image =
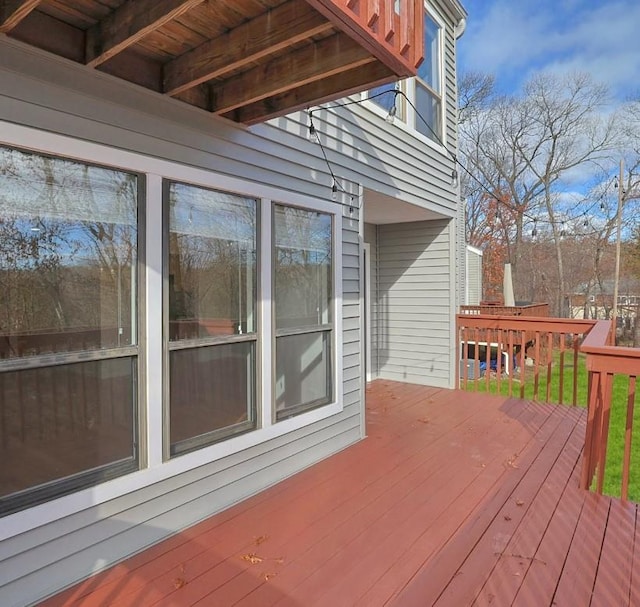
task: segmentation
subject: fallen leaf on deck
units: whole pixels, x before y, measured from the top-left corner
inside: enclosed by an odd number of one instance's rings
[[[276,564],[278,564],[280,565],[284,563],[284,558],[280,557],[280,558],[275,559]]]
[[[274,573],[265,573],[263,574],[263,578],[266,582],[267,581],[271,578],[276,576],[278,574]]]
[[[266,541],[268,539],[268,535],[263,535],[258,537],[254,539],[255,545],[259,545]]]
[[[425,424],[429,423],[430,420],[427,418],[420,418],[422,419],[418,419],[418,421]]]
[[[176,578],[173,580],[173,584],[176,589],[180,589],[186,585],[186,580],[183,578]]]
[[[521,500],[517,500],[516,503],[517,506],[523,506],[525,502]]]
[[[256,554],[252,553],[247,554],[242,556],[242,560],[249,562],[252,564],[256,564],[260,563],[264,560]]]
[[[506,521],[510,521],[513,519],[508,515],[504,515],[504,520]]]

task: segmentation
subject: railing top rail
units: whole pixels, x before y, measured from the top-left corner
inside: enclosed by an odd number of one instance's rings
[[[595,326],[585,338],[580,347],[580,351],[587,354],[587,368],[591,371],[598,371],[612,373],[624,373],[630,375],[640,375],[640,348],[633,348],[613,345],[609,344],[612,321],[597,321]]]
[[[570,319],[547,317],[519,316],[480,314],[473,315],[457,314],[458,326],[462,327],[466,326],[484,329],[506,329],[528,331],[543,331],[559,333],[588,333],[597,322],[592,320]]]

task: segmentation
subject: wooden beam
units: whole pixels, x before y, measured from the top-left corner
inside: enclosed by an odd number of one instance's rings
[[[174,95],[206,81],[223,75],[266,56],[331,29],[334,25],[305,2],[298,0],[291,1],[257,17],[213,40],[208,41],[172,61],[165,66],[164,79],[164,89],[167,94]]]
[[[204,1],[205,0],[130,0],[111,13],[103,20],[88,30],[87,35],[85,63],[93,68],[103,63],[126,48],[134,44],[150,33]]]
[[[175,98],[181,101],[208,111],[211,111],[211,91],[208,84],[202,84],[195,87],[191,88],[176,95]]]
[[[237,109],[223,116],[227,118],[249,125],[254,124],[314,105],[321,104],[396,80],[397,76],[386,66],[380,62],[376,61],[309,84]]]
[[[6,33],[13,29],[41,3],[41,0],[0,0],[0,33]]]
[[[368,28],[364,12],[362,19],[352,10],[346,10],[348,3],[336,0],[305,0],[313,7],[334,23],[335,27],[343,31],[356,40],[373,55],[387,65],[400,77],[416,76],[416,69],[408,64],[403,56],[393,46],[383,43],[393,37],[394,31],[394,0],[387,0],[381,3],[380,10],[380,17],[374,28]],[[361,10],[369,10],[370,5],[379,0],[360,0]],[[393,29],[388,31],[389,26]]]
[[[217,114],[223,114],[238,108],[310,83],[321,79],[328,78],[338,73],[375,61],[373,56],[345,34],[340,33],[277,58],[264,65],[258,66],[226,81],[218,86],[212,85],[214,95],[213,112]]]

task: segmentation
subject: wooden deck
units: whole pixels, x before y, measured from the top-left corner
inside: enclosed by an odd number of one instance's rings
[[[577,489],[585,427],[585,410],[378,380],[368,391],[368,439],[45,602],[46,607],[66,605],[169,606],[358,606],[395,605],[403,607],[438,605],[609,606],[640,605],[640,530],[637,507]]]

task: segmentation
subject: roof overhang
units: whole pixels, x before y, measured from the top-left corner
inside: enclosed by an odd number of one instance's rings
[[[299,0],[0,0],[0,33],[55,54],[209,111],[237,122],[251,124],[415,74],[423,54],[422,0]]]

